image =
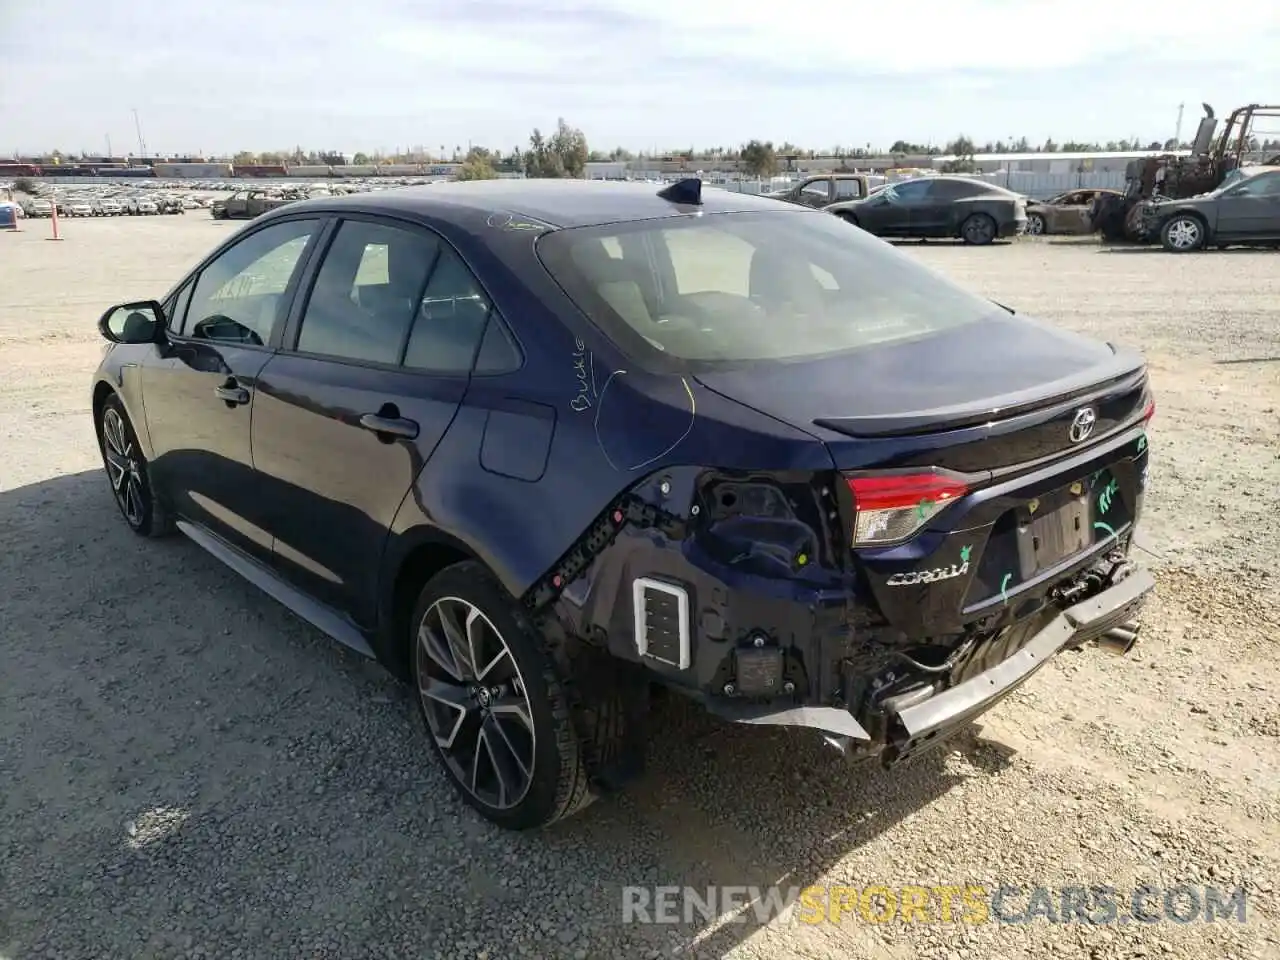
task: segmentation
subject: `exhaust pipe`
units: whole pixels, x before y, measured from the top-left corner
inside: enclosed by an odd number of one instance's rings
[[[1100,648],[1109,653],[1119,656],[1123,656],[1129,653],[1138,640],[1138,629],[1135,623],[1131,629],[1120,627],[1112,628],[1101,635],[1095,642]]]

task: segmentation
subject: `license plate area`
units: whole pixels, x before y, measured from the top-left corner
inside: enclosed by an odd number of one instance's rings
[[[1055,508],[1044,512],[1029,509],[1019,519],[1017,534],[1021,579],[1025,580],[1071,556],[1084,550],[1093,542],[1089,495],[1087,490],[1069,496]]]

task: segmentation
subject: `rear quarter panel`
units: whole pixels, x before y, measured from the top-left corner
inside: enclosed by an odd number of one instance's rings
[[[480,223],[467,225],[432,224],[452,242],[485,285],[495,305],[518,339],[525,360],[520,370],[497,376],[474,376],[457,417],[400,508],[391,533],[384,566],[384,584],[415,546],[431,540],[459,543],[486,563],[514,596],[521,596],[545,574],[617,497],[649,476],[683,465],[733,466],[769,461],[781,469],[833,469],[824,447],[812,436],[758,414],[697,384],[692,377],[656,376],[637,371],[581,313],[546,272],[533,253],[535,231]],[[692,504],[692,488],[671,494],[673,510]]]

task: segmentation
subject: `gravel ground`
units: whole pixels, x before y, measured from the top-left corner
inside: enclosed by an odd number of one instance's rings
[[[188,217],[65,222],[57,244],[39,220],[0,240],[5,282],[0,287],[0,581],[0,960],[96,958],[633,958],[681,954],[709,958],[1011,958],[1080,957],[1274,958],[1280,955],[1280,917],[1273,885],[1280,870],[1280,674],[1275,661],[1280,583],[1273,570],[1280,501],[1280,262],[1274,253],[1231,252],[1175,257],[1148,250],[1110,252],[1091,243],[1036,240],[978,250],[937,243],[908,250],[987,296],[1078,330],[1141,347],[1151,360],[1158,400],[1146,534],[1160,586],[1137,651],[1123,660],[1092,650],[1061,656],[950,751],[891,774],[840,765],[808,738],[723,726],[675,705],[660,718],[648,775],[628,792],[540,835],[505,835],[467,811],[433,764],[410,697],[380,671],[323,638],[182,538],[146,543],[128,533],[111,502],[93,440],[86,385],[101,350],[93,322],[109,302],[157,295],[231,227]],[[1102,882],[1125,892],[1141,883],[1245,885],[1248,922],[1085,924],[840,923],[622,925],[623,885],[1000,884],[1055,887]]]

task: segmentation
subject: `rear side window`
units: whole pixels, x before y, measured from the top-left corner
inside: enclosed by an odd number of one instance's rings
[[[813,359],[915,338],[927,338],[961,326],[980,323],[1001,312],[993,304],[959,287],[893,247],[826,214],[795,211],[703,215],[558,230],[539,238],[537,251],[544,264],[583,312],[637,364],[659,371],[683,371],[747,362]]]
[[[976,196],[987,192],[984,185],[977,184],[963,180],[941,177],[932,182],[929,192],[930,198],[944,201]]]
[[[398,363],[429,276],[440,253],[441,243],[429,233],[364,221],[344,221],[328,250],[314,284],[302,318],[297,345],[298,351],[352,360],[390,364]]]
[[[470,371],[491,311],[491,304],[474,276],[458,256],[450,248],[444,248],[421,298],[419,310],[405,352],[404,365],[418,370],[450,374]]]

